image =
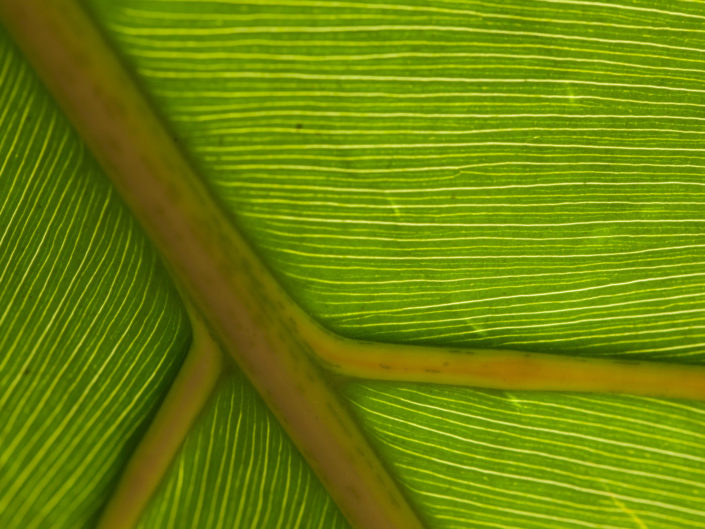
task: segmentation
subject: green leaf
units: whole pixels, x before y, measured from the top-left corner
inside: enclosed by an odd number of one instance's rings
[[[184,311],[151,247],[94,162],[3,33],[0,48],[2,70],[0,164],[0,346],[0,527],[83,527],[93,520],[179,367],[190,338]]]
[[[3,347],[0,371],[0,528],[64,528],[95,527],[99,514],[115,490],[117,479],[130,459],[183,360],[190,338],[185,312],[156,255],[94,161],[3,31],[0,35],[2,65],[0,164],[0,241],[0,341]],[[226,374],[206,413],[183,447],[182,455],[198,477],[176,489],[196,504],[167,497],[169,509],[188,508],[176,521],[195,527],[217,515],[221,527],[242,520],[241,527],[261,518],[270,527],[345,527],[345,523],[332,502],[241,374]],[[165,526],[159,517],[168,514],[158,494],[144,519],[154,527]],[[202,467],[203,442],[208,443],[206,468]],[[219,495],[226,493],[247,501],[231,502]],[[205,511],[199,502],[206,496],[213,502]],[[175,465],[176,479],[181,480],[185,468]],[[264,492],[281,491],[275,497],[262,500]],[[255,461],[255,468],[240,466]]]
[[[272,527],[343,528],[347,526],[334,504],[324,492],[264,405],[241,375],[234,375],[224,382],[206,415],[188,437],[177,460],[165,478],[165,484],[154,498],[138,525],[140,529],[159,527]]]
[[[699,2],[455,1],[367,3],[276,0],[271,2],[93,1],[90,6],[202,174],[287,291],[315,318],[344,335],[383,342],[519,349],[538,352],[702,363],[704,179],[702,110],[705,106],[705,10]],[[91,527],[181,363],[190,337],[183,309],[154,253],[66,122],[4,36],[0,100],[0,342],[0,525],[10,527]],[[434,386],[346,381],[342,392],[428,527],[653,528],[705,527],[703,407],[697,403],[621,396],[489,391]],[[139,527],[337,527],[345,524],[312,474],[240,374],[228,374],[190,434],[140,522]]]
[[[348,394],[381,445],[382,454],[392,463],[395,472],[438,527],[487,527],[570,528],[577,527],[661,528],[700,527],[703,523],[703,408],[645,398],[536,393],[469,392],[458,388],[418,386],[395,386],[379,383],[353,385]]]
[[[290,292],[319,319],[343,334],[375,339],[518,348],[586,355],[624,354],[664,358],[697,358],[702,345],[702,158],[703,60],[702,8],[690,3],[677,3],[670,16],[648,4],[624,7],[580,2],[459,3],[258,2],[256,6],[186,2],[95,2],[100,17],[214,188]]]

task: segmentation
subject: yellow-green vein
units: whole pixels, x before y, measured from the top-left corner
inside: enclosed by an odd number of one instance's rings
[[[135,526],[147,502],[152,496],[196,418],[207,402],[223,369],[222,353],[205,325],[192,307],[188,307],[192,330],[192,340],[188,354],[164,401],[126,466],[119,483],[102,513],[96,529],[129,529]]]

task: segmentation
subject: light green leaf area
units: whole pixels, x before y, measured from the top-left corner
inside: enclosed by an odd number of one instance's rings
[[[703,110],[705,106],[705,12],[699,2],[467,1],[324,2],[312,0],[240,2],[144,1],[96,2],[98,16],[246,233],[287,288],[318,319],[343,334],[369,339],[510,348],[585,355],[620,355],[696,360],[702,351],[705,272]]]
[[[190,433],[175,464],[171,468],[162,485],[138,525],[138,529],[256,527],[271,529],[343,529],[348,527],[337,508],[291,443],[281,427],[242,375],[230,376],[218,389],[212,405]]]
[[[0,27],[0,352],[0,527],[10,529],[95,527],[99,514],[173,380],[190,343],[190,328],[183,307],[155,252],[92,157],[7,36]],[[339,511],[244,376],[231,370],[224,378],[218,392],[182,448],[182,458],[170,472],[169,485],[156,494],[140,527],[164,528],[187,527],[345,528],[346,524]]]
[[[180,366],[191,336],[183,308],[152,248],[92,158],[2,30],[0,34],[0,527],[11,529],[81,528],[93,526],[96,516]]]
[[[414,499],[440,528],[605,529],[684,528],[705,527],[705,431],[702,426],[705,414],[702,406],[633,397],[592,396],[468,391],[457,388],[371,383],[351,385],[348,396],[380,443],[380,449]]]
[[[705,170],[702,147],[705,101],[705,11],[697,1],[590,2],[549,0],[503,2],[453,1],[328,2],[311,0],[241,2],[149,1],[93,2],[96,13],[201,170],[273,271],[297,300],[320,321],[343,334],[374,340],[510,348],[567,354],[702,361]],[[431,527],[662,529],[705,526],[702,405],[623,397],[490,392],[414,385],[352,384],[346,389],[354,409]]]

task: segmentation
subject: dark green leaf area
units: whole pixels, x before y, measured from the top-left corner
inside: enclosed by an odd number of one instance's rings
[[[138,525],[138,529],[258,528],[271,529],[346,529],[348,525],[327,493],[256,392],[240,372],[235,372],[221,382],[204,414],[188,435],[182,448]]]
[[[0,35],[0,527],[30,529],[90,527],[141,434],[165,394],[189,344],[190,330],[184,311],[157,256],[86,149],[3,31]]]

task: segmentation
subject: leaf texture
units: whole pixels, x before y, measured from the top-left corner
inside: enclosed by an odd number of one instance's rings
[[[181,305],[155,253],[86,150],[4,33],[0,31],[0,525],[4,528],[91,527],[99,510],[179,367],[189,340],[189,328]]]
[[[123,470],[173,380],[191,341],[189,324],[182,305],[153,248],[91,156],[2,29],[0,36],[0,110],[0,290],[0,478],[0,528],[94,528]],[[163,492],[155,497],[142,524],[150,527],[222,527],[343,528],[348,526],[335,505],[242,373],[231,371],[180,454]]]
[[[373,2],[268,1],[252,3],[170,1],[105,3],[95,0],[96,13],[137,72],[206,177],[288,290],[320,321],[345,334],[372,340],[513,348],[566,354],[702,361],[703,176],[702,123],[705,37],[702,6],[693,2],[598,2],[576,1],[489,2],[423,1]],[[702,406],[623,397],[483,392],[466,389],[360,383],[348,386],[351,403],[431,527],[529,527],[672,528],[702,526]]]
[[[91,2],[97,19],[111,35],[188,152],[251,241],[293,296],[321,322],[346,335],[376,340],[512,348],[569,354],[702,361],[704,168],[702,148],[705,64],[705,12],[699,2],[540,0],[525,2],[264,0],[256,2],[170,0]],[[0,467],[0,521],[27,527],[88,525],[177,366],[189,335],[180,307],[150,249],[100,178],[94,165],[7,43],[3,46],[1,94],[0,263],[8,279],[0,279],[0,351]],[[426,386],[361,383],[346,386],[346,396],[431,527],[662,529],[705,526],[701,405],[624,397],[490,392]],[[236,375],[224,384],[181,452],[139,527],[339,527],[340,517],[247,385]]]
[[[416,501],[426,509],[437,528],[499,528],[514,527],[543,529],[598,528],[611,529],[705,527],[705,451],[702,406],[632,397],[570,395],[566,394],[468,391],[458,388],[363,383],[350,386],[347,393],[372,434],[380,441],[382,451]]]
[[[257,527],[277,529],[342,529],[348,526],[335,505],[298,452],[294,450],[287,436],[243,375],[234,374],[221,384],[207,413],[192,430],[176,460],[139,524],[138,529],[164,528]]]
[[[97,13],[226,204],[287,287],[317,318],[344,334],[378,340],[444,343],[594,355],[615,354],[696,360],[703,345],[703,176],[702,123],[705,37],[702,6],[693,2],[603,2],[539,0],[530,2],[432,1],[365,2],[269,1],[252,3],[169,1],[95,2]]]

